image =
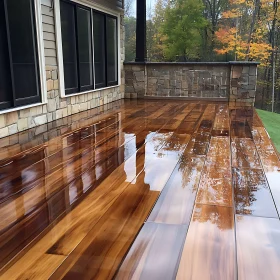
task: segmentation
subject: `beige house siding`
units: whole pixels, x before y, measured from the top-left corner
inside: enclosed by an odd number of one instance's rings
[[[64,78],[59,76],[57,55],[54,12],[53,0],[41,0],[42,25],[43,33],[44,49],[45,65],[47,89],[47,103],[30,108],[15,111],[10,113],[0,114],[0,138],[2,138],[30,128],[51,122],[73,114],[91,109],[124,98],[124,71],[123,67],[124,55],[124,29],[123,14],[120,18],[120,42],[121,78],[121,86],[118,86],[106,89],[91,92],[70,97],[61,98],[59,87],[59,78]]]

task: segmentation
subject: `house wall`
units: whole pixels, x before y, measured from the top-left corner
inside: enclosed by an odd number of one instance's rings
[[[124,98],[124,71],[123,67],[124,55],[124,28],[123,13],[119,8],[115,10],[121,13],[119,24],[120,26],[120,53],[121,77],[120,86],[117,86],[101,90],[98,90],[74,96],[62,98],[59,86],[59,79],[65,77],[59,77],[57,50],[57,44],[62,42],[56,42],[55,25],[55,13],[53,0],[36,0],[40,2],[43,39],[44,54],[45,62],[46,90],[43,94],[44,103],[30,108],[23,109],[5,113],[0,113],[0,138],[31,128],[66,117],[73,114],[95,108],[102,105]],[[118,6],[121,1],[115,1]],[[89,2],[98,3],[93,0]],[[108,0],[106,3],[111,4]],[[109,8],[113,7],[109,4]],[[98,5],[99,9],[102,6]]]
[[[257,67],[258,63],[252,62],[206,63],[170,63],[125,63],[125,98],[172,98],[224,100],[229,101],[229,105],[234,108],[241,107],[253,106],[255,101],[257,78]]]

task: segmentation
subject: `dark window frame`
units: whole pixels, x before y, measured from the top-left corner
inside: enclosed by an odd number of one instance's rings
[[[88,86],[81,86],[80,75],[80,64],[79,51],[78,34],[78,30],[77,32],[78,27],[78,23],[77,8],[80,8],[86,10],[90,12],[90,16],[91,42],[91,54],[93,54],[92,25],[92,15],[91,8],[69,0],[60,0],[60,3],[63,2],[73,5],[74,9],[75,23],[74,21],[75,27],[74,31],[75,41],[75,52],[76,56],[77,74],[76,72],[77,78],[78,86],[74,88],[70,88],[66,89],[65,87],[65,95],[69,95],[83,92],[87,91],[94,90],[95,81],[94,72],[94,62],[92,59],[92,68],[91,70],[93,74],[93,84]],[[64,77],[63,77],[65,80],[65,73],[64,71]],[[61,35],[62,41],[64,40],[63,39]],[[60,9],[61,9],[61,5],[60,4]],[[64,43],[62,42],[61,42],[62,45]],[[61,33],[62,35],[62,31],[61,29]],[[63,52],[63,47],[62,50]]]
[[[39,40],[37,32],[36,19],[36,12],[35,1],[33,0],[28,1],[29,6],[30,10],[30,14],[32,41],[32,48],[34,55],[35,79],[37,95],[36,96],[16,97],[15,88],[15,81],[16,79],[13,67],[12,54],[11,36],[9,24],[9,14],[7,4],[7,0],[3,0],[4,18],[6,34],[7,46],[8,50],[9,72],[10,79],[11,85],[11,89],[12,95],[8,101],[4,102],[0,102],[0,111],[5,110],[14,109],[23,106],[30,105],[42,102],[42,97],[41,80],[39,58],[39,46],[38,42]]]
[[[78,88],[72,89],[65,89],[65,95],[67,96],[73,94],[81,94],[88,91],[100,89],[105,89],[109,87],[119,85],[119,70],[120,72],[119,65],[119,31],[118,33],[119,25],[119,21],[117,16],[98,10],[97,10],[92,7],[83,5],[74,1],[70,0],[60,0],[60,3],[63,2],[69,3],[75,6],[75,33],[76,43],[77,65],[78,72],[77,74],[78,84]],[[90,11],[91,29],[91,43],[92,61],[93,87],[89,86],[82,88],[80,85],[80,81],[79,72],[80,74],[78,52],[79,54],[78,45],[77,22],[77,7]],[[104,30],[105,62],[105,83],[96,84],[95,70],[95,58],[94,54],[95,48],[95,43],[93,29],[93,21],[94,13],[99,14],[104,16]],[[108,58],[107,35],[107,17],[115,19],[116,21],[116,64],[117,74],[116,72],[117,77],[116,81],[108,82]],[[62,29],[61,32],[62,35]]]

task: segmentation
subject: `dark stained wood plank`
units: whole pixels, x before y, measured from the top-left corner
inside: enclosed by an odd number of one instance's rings
[[[159,195],[166,183],[178,161],[178,156],[183,152],[177,145],[174,151],[169,148],[169,143],[175,140],[171,136],[161,148],[157,151],[158,143],[151,141],[155,152],[150,153],[149,149],[145,149],[145,165],[144,169],[123,192],[78,246],[57,271],[53,277],[61,277],[62,275],[66,277],[107,278],[111,278],[115,273],[117,268],[137,233],[146,219]],[[66,240],[61,240],[54,246],[54,250],[50,249],[48,253],[56,254],[55,248],[60,247],[64,248],[68,246]],[[95,264],[95,258],[90,258],[90,256],[96,256],[100,261]],[[101,248],[100,243],[107,247]],[[185,147],[184,141],[180,146]],[[154,176],[161,173],[163,176]],[[107,240],[106,245],[105,244],[103,240]],[[157,169],[153,169],[156,165]],[[106,237],[103,233],[106,232]]]
[[[195,208],[186,239],[177,275],[177,279],[191,280],[198,279],[208,280],[212,279],[219,280],[229,280],[236,279],[235,239],[234,232],[234,224],[233,209],[228,207],[201,205],[197,204]]]
[[[144,279],[142,280],[151,279],[173,279],[176,277],[177,269],[177,265],[180,259],[180,255],[187,231],[187,226],[151,223],[146,223],[143,227],[129,251],[116,276],[115,279]]]
[[[45,233],[41,240],[28,251],[5,275],[14,275],[11,277],[22,277],[22,275],[27,275],[30,268],[23,264],[28,263],[35,265],[39,265],[39,261],[45,252],[52,253],[54,249],[59,254],[64,256],[70,254],[75,247],[81,242],[99,219],[110,207],[118,197],[134,179],[139,173],[147,174],[144,178],[150,182],[152,188],[163,187],[177,163],[179,156],[182,152],[189,138],[189,135],[176,135],[151,132],[147,129],[139,133],[142,139],[136,136],[135,146],[134,145],[127,147],[129,153],[135,153],[135,147],[140,149],[136,157],[130,157],[131,163],[128,161],[119,167],[113,164],[120,161],[119,159],[111,161],[110,159],[106,160],[106,164],[95,169],[95,176],[90,177],[90,173],[82,179],[77,179],[76,183],[70,185],[54,197],[48,203],[49,216],[51,221],[55,222],[58,218],[59,213],[68,209],[72,202],[76,200],[83,191],[93,186],[89,185],[92,180],[104,179],[102,173],[106,173],[108,177],[108,167],[113,172],[109,177],[96,188],[75,208],[64,218],[60,222],[59,219],[51,230]],[[170,157],[170,174],[166,177],[166,181],[161,180],[159,184],[153,179],[152,172],[153,168],[149,168],[148,161],[154,162],[150,153],[157,158],[166,158]],[[188,106],[174,105],[177,109],[173,111],[174,117],[181,110]],[[149,141],[154,142],[150,149],[140,148],[144,143]],[[53,272],[50,266],[50,270],[44,272],[50,276]],[[135,165],[136,161],[136,172],[129,167]],[[23,260],[28,257],[28,262]],[[136,175],[130,176],[131,172]],[[159,152],[161,148],[164,152]],[[148,170],[143,171],[144,167]],[[21,267],[20,270],[15,267]]]
[[[240,139],[234,138],[236,139],[233,139],[231,144],[232,154],[232,167],[237,168],[261,169],[262,167],[256,147],[253,140],[249,139]]]
[[[251,139],[252,137],[252,136],[249,124],[247,120],[243,121],[236,120],[232,120],[231,123],[231,137],[236,138],[246,138]]]
[[[157,202],[148,219],[149,222],[153,222],[171,224],[189,224],[192,213],[201,173],[205,158],[190,158],[182,156],[174,171],[163,190]]]
[[[137,233],[140,229],[155,202],[159,195],[159,191],[151,191],[152,187],[145,183],[145,172],[142,172],[137,178],[119,197],[106,213],[102,217],[77,247],[66,260],[58,269],[51,279],[63,277],[67,279],[75,277],[79,277],[92,279],[96,278],[109,279],[113,277],[121,261]],[[54,250],[47,252],[55,254]]]
[[[245,280],[249,279],[260,280],[266,279],[273,280],[278,280],[280,273],[280,223],[279,219],[268,218],[236,215],[236,228],[237,250],[238,276],[238,280]]]
[[[263,170],[239,170],[235,169],[233,174],[234,194],[235,204],[236,210],[236,214],[249,215],[278,218],[278,216],[271,193],[264,174]]]

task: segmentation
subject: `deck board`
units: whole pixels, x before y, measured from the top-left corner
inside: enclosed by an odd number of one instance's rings
[[[151,100],[127,100],[77,114],[0,140],[0,279],[113,279],[195,279],[252,279],[263,279],[267,276],[262,272],[269,270],[268,279],[278,280],[280,263],[279,255],[280,225],[279,215],[280,207],[280,164],[279,157],[261,121],[253,109],[229,109],[227,103]]]

